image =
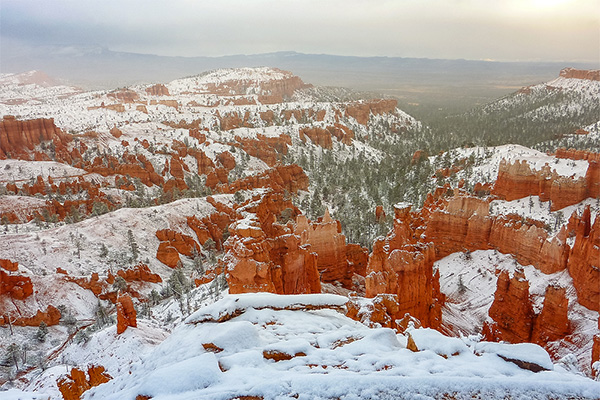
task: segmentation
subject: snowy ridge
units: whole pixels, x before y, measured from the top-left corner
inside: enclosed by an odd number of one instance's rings
[[[349,300],[345,297],[336,295],[328,294],[294,295],[278,295],[270,293],[261,293],[259,294],[250,294],[230,295],[213,304],[198,311],[190,316],[185,322],[189,324],[195,324],[210,321],[221,321],[238,315],[250,309],[299,310],[326,308],[340,308]]]
[[[573,396],[584,399],[594,399],[600,384],[560,369],[534,374],[500,358],[497,354],[508,355],[512,358],[538,361],[550,369],[545,352],[537,347],[534,353],[528,345],[523,349],[509,345],[493,348],[469,339],[462,342],[460,354],[443,358],[424,344],[424,351],[415,353],[405,348],[407,338],[384,328],[370,329],[332,310],[297,311],[264,309],[249,309],[244,313],[223,323],[210,322],[180,326],[172,335],[141,361],[131,366],[131,374],[120,376],[85,393],[84,399],[114,399],[133,400],[138,395],[146,395],[158,400],[177,399],[204,399],[227,400],[240,396],[259,396],[265,399],[309,398],[314,399],[394,399],[400,392],[408,399],[441,398],[446,392],[456,399],[487,398],[506,396],[516,398],[561,399]],[[437,334],[436,345],[441,347],[456,346],[457,339]],[[287,355],[280,362],[269,358],[273,353]],[[478,357],[474,351],[478,347],[486,350]],[[411,334],[418,338],[422,330],[413,330]],[[259,297],[263,294],[249,294],[244,298]],[[225,302],[218,305],[224,310],[230,306]]]

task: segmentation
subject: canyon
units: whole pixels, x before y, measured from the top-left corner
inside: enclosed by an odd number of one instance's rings
[[[369,224],[358,227],[340,213],[349,196],[323,177],[329,162],[339,168],[354,163],[376,177],[375,170],[386,167],[387,149],[404,147],[411,136],[424,133],[421,123],[399,109],[397,99],[337,95],[332,89],[315,87],[287,71],[271,68],[242,68],[216,71],[170,82],[85,93],[61,88],[60,96],[39,87],[39,97],[16,103],[0,91],[0,237],[0,327],[4,336],[0,350],[7,352],[12,342],[30,340],[39,358],[38,366],[16,356],[4,364],[0,384],[47,388],[50,398],[86,399],[118,375],[137,375],[133,366],[170,336],[193,329],[189,318],[233,299],[300,299],[306,303],[247,307],[205,320],[218,326],[231,321],[248,334],[259,319],[261,329],[281,329],[279,320],[301,311],[307,322],[328,315],[328,326],[361,326],[330,343],[320,338],[324,347],[302,344],[262,349],[260,359],[283,366],[311,356],[316,351],[350,348],[372,334],[424,355],[429,345],[424,336],[439,334],[443,343],[454,343],[457,352],[433,351],[449,362],[463,351],[480,358],[478,346],[529,344],[547,356],[556,371],[598,377],[600,290],[600,153],[562,147],[548,153],[522,147],[468,147],[432,155],[426,150],[411,151],[406,163],[406,179],[422,174],[422,202],[382,198],[380,186],[402,183],[362,181],[355,197],[369,198],[367,208],[351,204],[354,213],[368,216]],[[234,332],[213,337],[206,333],[201,357],[224,357]],[[590,86],[599,81],[596,71],[565,70],[559,78]],[[225,356],[216,367],[220,373],[235,369]],[[368,232],[367,241],[355,242],[357,228]],[[326,369],[324,365],[301,361],[304,369]],[[377,372],[397,368],[397,364],[377,365]],[[597,134],[592,127],[585,127],[588,139]],[[153,398],[149,393],[136,392],[137,398]],[[113,360],[101,346],[112,346]]]

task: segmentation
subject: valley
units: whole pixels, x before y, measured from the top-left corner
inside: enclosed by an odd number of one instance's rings
[[[399,390],[414,398],[453,399],[482,398],[594,399],[600,389],[600,77],[598,70],[564,69],[542,85],[537,82],[466,112],[434,111],[439,104],[414,105],[402,97],[331,86],[315,86],[294,73],[271,67],[217,69],[169,81],[92,91],[59,83],[41,71],[0,75],[0,395],[10,399],[150,399],[393,398]]]

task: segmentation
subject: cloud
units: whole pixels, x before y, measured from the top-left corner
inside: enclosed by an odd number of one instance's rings
[[[103,45],[113,50],[181,56],[246,54],[286,50],[306,52],[372,56],[376,55],[442,58],[489,58],[509,60],[532,59],[555,60],[599,60],[599,39],[598,0],[444,0],[343,0],[231,0],[209,1],[175,0],[105,0],[101,1],[79,0],[2,0],[0,31],[2,36],[35,44],[93,43]]]

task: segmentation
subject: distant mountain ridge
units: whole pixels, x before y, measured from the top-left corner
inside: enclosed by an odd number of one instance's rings
[[[48,46],[26,49],[2,48],[2,58],[0,62],[0,72],[19,72],[36,69],[42,69],[49,74],[86,88],[111,88],[149,82],[166,82],[183,76],[194,75],[211,69],[268,66],[288,70],[317,85],[339,86],[366,91],[373,91],[402,96],[413,102],[425,93],[433,96],[460,88],[460,95],[469,97],[471,102],[482,103],[478,99],[484,93],[484,103],[523,86],[552,79],[558,71],[568,66],[580,69],[598,68],[599,66],[587,63],[537,62],[502,62],[459,59],[455,60],[395,57],[364,57],[321,54],[306,54],[290,51],[248,55],[236,55],[217,57],[172,57],[112,51],[100,46],[81,45],[77,46]]]

